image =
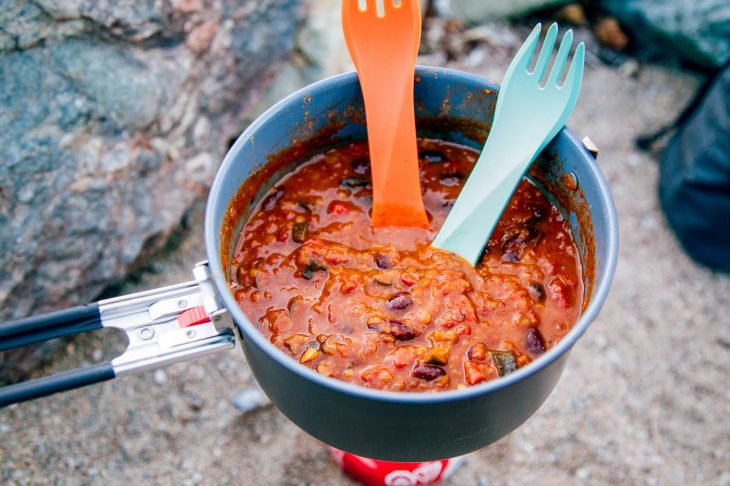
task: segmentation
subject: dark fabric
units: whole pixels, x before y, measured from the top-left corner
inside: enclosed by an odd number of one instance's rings
[[[671,139],[662,156],[659,189],[662,206],[670,225],[690,256],[702,263],[718,270],[730,271],[730,68],[726,67],[716,78],[706,95],[699,103],[695,112]]]

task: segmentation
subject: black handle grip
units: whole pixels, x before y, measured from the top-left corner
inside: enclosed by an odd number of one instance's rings
[[[115,373],[111,363],[104,363],[89,367],[66,372],[0,388],[0,408],[12,404],[50,395],[58,392],[65,391],[109,380],[115,378]]]
[[[0,352],[71,335],[102,328],[98,303],[93,303],[36,316],[0,323]],[[0,407],[53,394],[57,392],[68,390],[103,381],[113,379],[115,375],[111,362],[87,367],[0,388]]]
[[[0,351],[21,347],[57,338],[102,328],[98,304],[94,303],[21,319],[0,323]]]

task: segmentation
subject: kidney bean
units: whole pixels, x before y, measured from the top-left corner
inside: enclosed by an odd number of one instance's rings
[[[431,381],[435,379],[445,375],[446,373],[445,369],[439,366],[428,364],[422,363],[418,363],[414,368],[411,373],[413,377],[427,381]]]
[[[437,151],[431,150],[424,150],[419,152],[419,158],[424,160],[429,163],[433,164],[445,162],[447,160],[446,156],[442,153]]]
[[[542,338],[538,330],[534,328],[529,328],[526,334],[526,343],[527,349],[530,353],[534,355],[538,355],[544,353],[545,349],[544,343]]]
[[[409,307],[413,304],[413,300],[409,292],[398,292],[388,297],[388,308],[391,310],[401,310],[405,309]]]
[[[404,341],[413,339],[418,335],[417,331],[410,326],[399,321],[395,320],[390,320],[391,330],[391,334],[398,340]]]
[[[375,259],[375,263],[378,268],[385,269],[389,269],[393,267],[391,260],[389,256],[384,254],[377,254],[374,259]]]
[[[542,232],[533,227],[524,227],[506,237],[502,245],[502,250],[503,254],[502,258],[504,261],[515,262],[521,260],[525,250],[528,245],[535,245],[542,236]]]

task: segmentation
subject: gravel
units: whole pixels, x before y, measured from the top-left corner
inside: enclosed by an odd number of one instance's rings
[[[730,369],[730,323],[727,315],[730,278],[697,266],[683,254],[660,213],[656,192],[658,168],[654,157],[634,150],[634,136],[657,128],[673,118],[692,95],[700,79],[667,66],[641,65],[632,78],[597,62],[587,69],[580,101],[569,123],[580,137],[589,135],[601,151],[598,161],[612,188],[619,216],[621,237],[620,259],[612,291],[598,319],[574,349],[562,379],[543,407],[517,431],[488,447],[469,455],[449,482],[455,485],[493,485],[536,482],[543,484],[616,483],[672,484],[701,483],[728,484],[730,392],[726,384]],[[257,386],[241,352],[236,351],[166,368],[164,375],[154,371],[0,410],[0,483],[195,484],[352,484],[330,459],[323,445],[294,426],[275,407],[262,407],[243,414],[233,405],[236,395]],[[191,266],[203,257],[201,203],[189,217],[190,229],[180,233],[177,244],[149,262],[147,269],[118,291],[142,289],[189,279]],[[123,348],[123,342],[104,333],[74,341],[52,361],[53,371],[90,361],[93,350],[102,349],[105,357]],[[466,56],[467,67],[456,60],[449,65],[500,80],[514,48],[485,46],[480,62]]]

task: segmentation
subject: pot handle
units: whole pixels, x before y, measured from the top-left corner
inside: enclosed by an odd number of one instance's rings
[[[60,337],[72,335],[106,327],[118,328],[125,332],[129,342],[126,352],[109,362],[61,373],[0,388],[0,407],[112,379],[119,376],[156,368],[235,347],[235,338],[229,316],[223,307],[212,283],[207,262],[202,262],[193,267],[194,281],[127,295],[94,303],[0,324],[0,351],[22,347]]]
[[[58,392],[65,391],[109,380],[116,377],[112,363],[108,362],[88,367],[69,371],[50,376],[6,386],[0,389],[0,408],[9,405],[50,395]]]
[[[46,341],[52,339],[81,333],[102,328],[101,318],[98,303],[93,303],[44,314],[7,322],[0,324],[0,352]]]

